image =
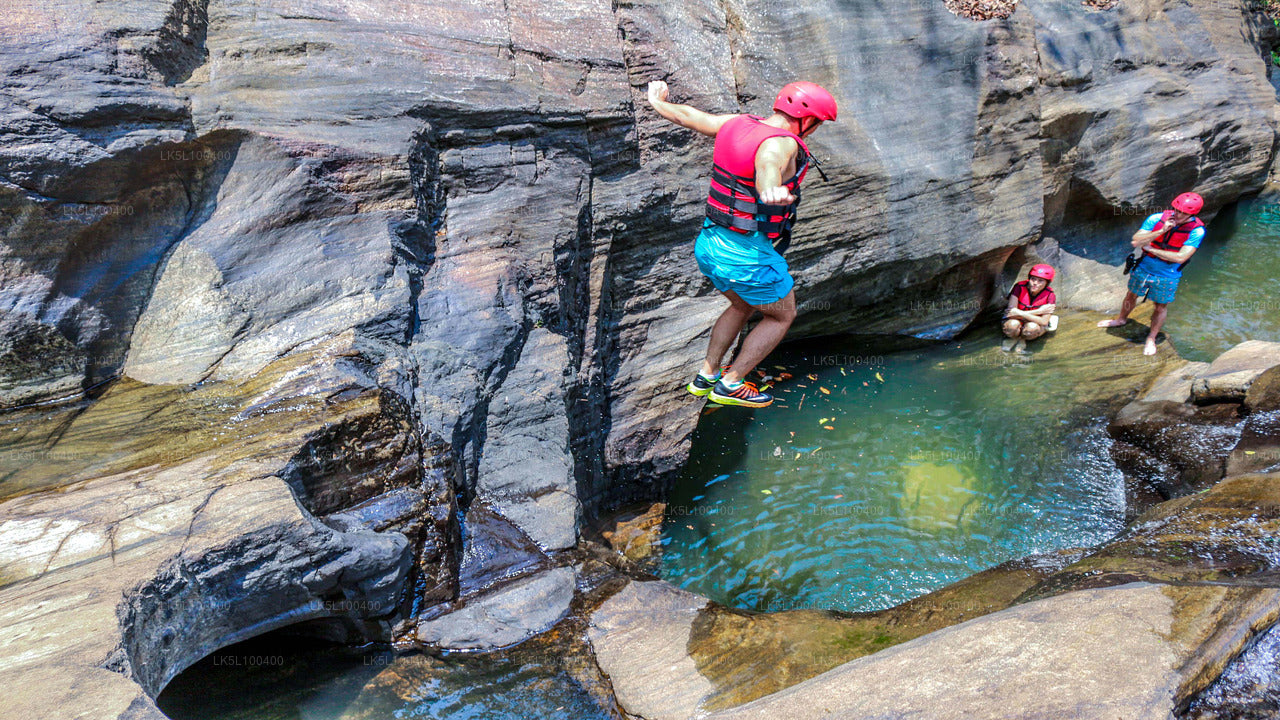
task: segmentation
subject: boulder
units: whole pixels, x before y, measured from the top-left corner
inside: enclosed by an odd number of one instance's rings
[[[1187,403],[1192,399],[1192,387],[1197,376],[1206,371],[1210,364],[1203,362],[1188,362],[1181,366],[1173,368],[1159,377],[1139,396],[1139,400],[1150,403],[1162,402]]]
[[[1246,392],[1243,403],[1245,410],[1251,413],[1260,412],[1269,412],[1280,410],[1280,366],[1274,366],[1266,370],[1255,378]]]
[[[676,588],[665,582],[631,582],[592,613],[588,635],[596,660],[604,674],[612,679],[615,698],[627,713],[650,720],[695,718],[702,700],[714,690],[712,683],[699,673],[693,659],[687,652],[694,622],[709,600]]]
[[[1011,561],[888,610],[855,614],[809,609],[759,614],[727,608],[659,581],[630,583],[591,614],[588,636],[600,667],[607,675],[621,706],[630,714],[652,719],[684,718],[745,703],[792,686],[849,661],[963,621],[1001,610],[1034,584],[1079,557],[1077,550]]]
[[[1243,401],[1252,383],[1266,370],[1280,364],[1280,343],[1250,340],[1237,345],[1218,356],[1207,368],[1197,375],[1193,383],[1192,394],[1195,402],[1204,404],[1216,402],[1238,402]]]

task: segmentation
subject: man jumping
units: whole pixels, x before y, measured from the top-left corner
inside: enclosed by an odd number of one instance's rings
[[[667,102],[667,83],[655,80],[648,85],[648,100],[658,114],[672,122],[715,139],[710,189],[706,206],[707,216],[694,248],[700,270],[731,303],[715,322],[701,371],[687,387],[689,393],[723,404],[763,408],[774,400],[744,378],[782,341],[797,313],[792,280],[781,252],[787,245],[800,196],[800,185],[812,159],[803,140],[825,121],[837,118],[837,104],[828,91],[813,83],[797,82],[786,85],[778,95],[768,118],[742,114],[712,115],[690,106]],[[755,309],[765,316],[748,334],[730,368],[721,376],[719,368],[723,357]]]

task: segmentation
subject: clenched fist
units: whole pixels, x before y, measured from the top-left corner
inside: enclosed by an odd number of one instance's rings
[[[667,101],[669,90],[667,83],[664,81],[657,80],[649,82],[648,89],[648,99],[651,105],[655,105]]]
[[[765,204],[774,205],[788,205],[796,201],[796,197],[790,192],[786,186],[779,185],[774,187],[767,188],[759,193],[760,201]]]

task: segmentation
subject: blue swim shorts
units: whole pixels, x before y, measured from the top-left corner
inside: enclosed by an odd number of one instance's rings
[[[695,256],[701,271],[720,292],[732,291],[752,306],[762,306],[778,301],[790,293],[794,285],[786,260],[775,250],[767,237],[762,233],[743,234],[720,226],[706,220],[695,244]]]
[[[1163,277],[1151,274],[1138,266],[1131,271],[1127,289],[1141,298],[1145,295],[1150,300],[1159,304],[1167,304],[1173,302],[1180,277]]]

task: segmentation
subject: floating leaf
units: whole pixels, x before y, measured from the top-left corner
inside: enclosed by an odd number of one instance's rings
[[[797,452],[794,459],[800,459],[801,455],[801,453]]]
[[[819,386],[819,391],[826,395],[830,395],[831,394],[830,390],[822,386]]]
[[[828,430],[834,430],[834,427],[830,425],[825,425],[824,424],[823,429]]]
[[[775,446],[775,448],[773,452],[773,456],[776,457],[780,457],[782,454],[782,450],[780,446]]]
[[[833,499],[841,499],[844,497],[843,494],[838,494],[833,497]]]
[[[822,418],[818,421],[820,425],[828,423],[832,418]]]
[[[875,373],[875,377],[879,382],[884,382],[884,379],[881,373],[877,372]]]
[[[807,375],[808,379],[809,379],[813,381],[817,381],[818,377],[814,374],[809,374]]]
[[[795,435],[795,433],[794,431],[790,431],[790,435],[793,439]]]
[[[1247,455],[1252,455],[1256,454],[1256,451],[1253,451],[1247,450],[1243,452]]]
[[[781,371],[786,369],[784,366],[776,365],[775,364],[774,368]]]
[[[847,376],[847,374],[842,366],[840,369],[842,376]]]
[[[768,489],[763,489],[762,488],[761,493],[767,495],[771,495],[772,491]]]
[[[781,372],[778,377],[783,380],[787,380],[792,379],[793,375],[785,372]]]

